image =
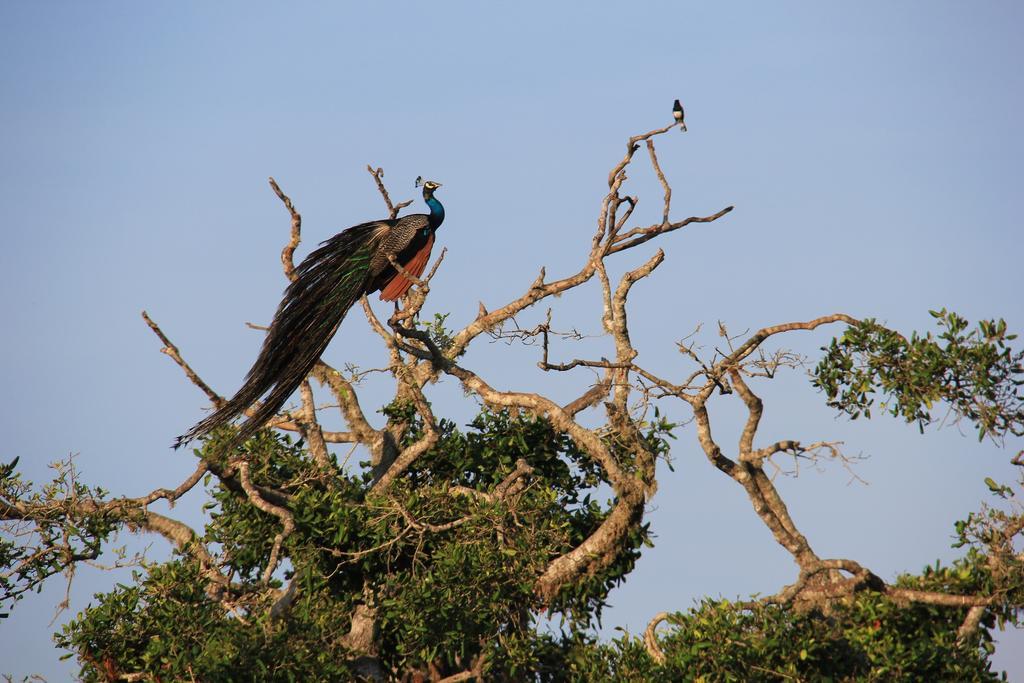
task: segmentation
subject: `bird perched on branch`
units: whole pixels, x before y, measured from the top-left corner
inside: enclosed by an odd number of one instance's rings
[[[684,119],[685,113],[679,99],[674,100],[673,115],[676,122],[680,124],[683,132],[687,131],[686,125]]]
[[[280,408],[311,371],[337,330],[348,310],[362,295],[380,291],[381,300],[395,301],[405,294],[413,282],[393,265],[389,256],[409,275],[417,278],[423,273],[433,245],[435,232],[445,219],[444,208],[433,194],[442,184],[417,178],[416,187],[423,186],[423,197],[431,212],[363,223],[347,229],[324,242],[295,269],[295,279],[287,288],[267,333],[258,357],[237,394],[175,441],[175,449],[237,418],[263,397],[257,409],[241,425],[229,448],[239,444],[257,432]]]

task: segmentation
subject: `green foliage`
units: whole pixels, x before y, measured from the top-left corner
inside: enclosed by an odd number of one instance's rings
[[[17,501],[23,506],[38,507],[45,511],[34,520],[31,542],[25,542],[25,531],[0,538],[0,608],[11,608],[29,591],[40,591],[45,580],[64,571],[70,562],[98,558],[104,545],[123,524],[132,522],[136,517],[135,512],[98,506],[107,498],[107,492],[101,487],[90,487],[78,481],[71,461],[55,464],[56,474],[55,479],[35,491],[31,482],[24,480],[15,470],[19,458],[15,458],[12,462],[0,467],[0,511],[7,520],[7,501]],[[81,505],[92,505],[96,508],[88,513],[81,511]]]
[[[597,502],[604,483],[599,469],[567,438],[542,421],[522,416],[483,411],[464,432],[442,420],[440,441],[384,493],[373,493],[363,473],[341,476],[316,470],[301,444],[265,431],[246,443],[252,483],[286,498],[296,526],[281,550],[290,565],[267,586],[260,581],[281,521],[253,506],[239,488],[211,478],[209,520],[202,541],[220,549],[219,563],[232,581],[228,597],[208,595],[198,565],[184,558],[151,567],[132,584],[102,595],[63,631],[58,642],[78,654],[86,680],[102,680],[110,666],[170,678],[280,680],[312,678],[351,678],[345,663],[354,657],[344,642],[356,607],[368,600],[377,611],[384,666],[397,671],[434,666],[443,671],[459,671],[476,656],[487,651],[495,669],[516,677],[536,671],[540,642],[534,624],[541,609],[564,614],[574,629],[585,629],[600,612],[609,590],[625,578],[649,539],[646,526],[638,524],[617,559],[545,606],[534,593],[534,582],[552,559],[579,545],[606,517],[611,505]],[[266,615],[280,585],[295,579],[299,593],[286,619],[272,620]],[[400,442],[410,444],[421,436],[421,425],[408,405],[391,405],[383,412],[407,429]],[[232,434],[227,430],[214,434],[199,454],[230,475],[230,464],[218,449]],[[532,471],[513,496],[499,497],[490,494],[523,461]],[[650,430],[653,444],[665,425]]]
[[[267,625],[266,620],[240,610],[238,614],[226,614],[222,606],[205,595],[203,578],[196,562],[176,560],[151,567],[144,577],[136,573],[134,585],[120,585],[112,592],[96,596],[100,603],[85,610],[56,636],[58,645],[78,653],[84,681],[105,681],[127,672],[146,672],[158,680],[239,680],[268,681],[349,680],[353,675],[346,664],[345,649],[328,637],[330,627],[341,628],[337,620],[315,620],[321,613],[310,604],[312,596],[300,601],[287,624]]]
[[[1013,351],[1008,344],[1017,335],[1007,334],[1005,321],[981,321],[976,329],[968,331],[968,321],[944,309],[930,312],[942,331],[936,338],[931,333],[921,336],[915,333],[908,339],[870,319],[853,326],[823,350],[827,353],[814,370],[814,384],[825,392],[829,404],[855,419],[861,415],[869,418],[876,393],[884,396],[883,408],[909,422],[916,422],[921,430],[934,419],[930,413],[937,402],[944,401],[958,417],[966,418],[976,425],[980,441],[986,435],[998,438],[1008,433],[1024,435],[1024,351]]]
[[[421,492],[436,487],[446,492],[451,485],[486,490],[497,484],[514,469],[521,458],[533,469],[534,483],[524,492],[514,513],[517,537],[539,545],[527,546],[516,552],[534,558],[537,563],[529,574],[531,582],[548,561],[578,546],[603,522],[611,508],[612,500],[604,507],[596,500],[605,482],[600,467],[581,451],[567,435],[556,432],[547,422],[505,412],[496,413],[484,410],[469,424],[470,430],[464,433],[445,420],[440,423],[441,436],[436,446],[419,459],[404,479],[413,490]],[[638,523],[630,532],[628,540],[613,563],[562,592],[551,608],[564,613],[579,627],[589,626],[601,613],[608,591],[626,579],[640,555],[639,548],[651,544],[648,525]],[[662,435],[675,425],[662,422],[652,428],[647,438],[661,452],[667,450]],[[421,427],[409,406],[405,415],[411,423],[404,446],[421,437]],[[396,417],[400,408],[391,405],[388,410],[389,417]]]
[[[824,611],[816,609],[801,611],[770,604],[704,600],[695,608],[671,617],[672,628],[659,641],[667,660],[660,666],[647,656],[641,641],[627,635],[607,644],[580,642],[566,653],[570,680],[602,682],[635,681],[664,681],[893,680],[1001,680],[991,670],[982,644],[988,636],[983,630],[971,643],[956,644],[956,630],[966,611],[930,606],[899,606],[876,592],[863,592]],[[936,585],[935,581],[908,580],[917,584]]]
[[[1013,495],[1013,487],[998,484],[990,478],[985,478],[991,492],[998,503],[992,506],[986,505],[980,510],[955,523],[956,540],[952,546],[956,548],[966,548],[966,554],[950,569],[940,573],[940,567],[936,566],[933,576],[958,581],[962,584],[958,589],[999,598],[989,609],[990,616],[1001,627],[1006,623],[1021,624],[1024,619],[1024,611],[1019,606],[1024,605],[1024,555],[1020,554],[1017,540],[1024,523],[1019,500]],[[1024,487],[1024,474],[1016,484]]]
[[[434,318],[431,322],[424,325],[425,328],[435,345],[443,352],[447,352],[452,346],[454,342],[452,337],[453,333],[445,324],[450,314],[435,313]]]

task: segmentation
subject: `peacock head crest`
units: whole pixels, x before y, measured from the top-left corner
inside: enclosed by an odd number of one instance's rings
[[[427,197],[433,194],[436,189],[442,186],[442,184],[431,180],[424,181],[420,175],[416,180],[415,185],[417,187],[423,186],[424,190],[424,197]]]

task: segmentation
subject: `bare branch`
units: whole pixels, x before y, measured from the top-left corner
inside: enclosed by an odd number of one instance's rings
[[[269,182],[273,190],[289,212],[291,219],[290,239],[286,246],[282,249],[281,260],[286,277],[293,282],[296,278],[293,256],[301,238],[301,215],[294,207],[290,198],[284,194],[273,177],[269,177]]]
[[[396,374],[405,385],[409,392],[417,411],[423,420],[424,435],[416,442],[402,450],[394,461],[373,485],[372,490],[377,491],[385,489],[421,455],[426,452],[436,444],[440,436],[436,426],[436,421],[429,405],[422,393],[421,389],[412,373],[406,365],[400,363],[395,366]]]
[[[109,512],[117,512],[125,516],[119,521],[132,531],[145,530],[162,535],[180,551],[191,556],[200,563],[204,577],[218,589],[227,586],[229,580],[216,570],[216,563],[207,549],[198,539],[198,535],[186,524],[143,508],[152,495],[137,499],[118,499],[104,503],[88,498],[81,499],[74,497],[39,504],[15,503],[0,500],[0,520],[52,520],[56,514],[66,518],[77,518]],[[68,566],[81,561],[93,559],[98,556],[98,547],[95,552],[80,554],[67,554],[65,560]]]
[[[286,587],[272,605],[269,611],[269,617],[272,622],[281,619],[290,609],[299,594],[299,590],[298,581],[293,577],[288,583]]]
[[[224,403],[224,398],[217,394],[201,379],[181,356],[178,349],[167,337],[160,328],[148,315],[146,311],[142,311],[141,315],[148,326],[158,337],[164,345],[160,352],[170,357],[182,368],[188,379],[204,393],[217,408]]]
[[[657,640],[656,629],[659,624],[669,618],[669,612],[660,612],[653,617],[648,624],[645,630],[643,639],[645,648],[650,656],[659,664],[664,664],[666,661],[666,657]]]
[[[533,475],[534,469],[521,457],[516,464],[516,468],[499,483],[494,488],[490,494],[477,489],[460,486],[452,486],[450,491],[455,494],[470,497],[475,497],[490,503],[497,501],[502,501],[521,492],[526,486],[524,480]]]
[[[609,248],[608,253],[613,254],[638,246],[660,235],[675,231],[694,223],[707,223],[712,222],[731,212],[735,207],[729,206],[713,214],[702,217],[690,217],[681,221],[665,224],[660,224],[644,228],[637,228],[616,237],[613,246]],[[633,240],[628,238],[636,236]]]
[[[175,489],[171,490],[164,488],[160,488],[155,490],[146,496],[136,499],[121,499],[125,503],[134,503],[141,507],[144,507],[153,502],[160,499],[166,499],[172,508],[175,502],[182,496],[193,488],[208,470],[208,465],[204,462],[200,462],[195,471]]]
[[[343,377],[339,371],[328,365],[321,360],[317,362],[311,375],[323,386],[328,387],[338,402],[342,413],[349,427],[352,431],[353,439],[343,439],[347,441],[356,441],[368,445],[373,443],[378,437],[378,432],[374,430],[365,417],[356,394],[351,384]]]
[[[763,403],[759,397],[755,395],[743,379],[737,368],[729,368],[729,375],[735,388],[748,409],[748,418],[739,441],[739,459],[743,460],[748,457],[753,448],[753,441],[763,413]],[[773,449],[772,453],[779,452]],[[778,450],[784,450],[781,446]]]
[[[241,484],[250,502],[257,508],[266,513],[278,517],[282,523],[282,529],[275,537],[270,556],[261,578],[262,584],[268,584],[278,564],[282,543],[294,531],[294,518],[290,511],[282,507],[272,504],[263,498],[250,479],[249,464],[246,460],[240,460],[236,463]]]
[[[670,208],[671,204],[672,190],[666,179],[658,161],[654,145],[653,139],[647,139],[646,144],[652,166],[656,174],[663,189],[664,197],[662,225],[667,225],[669,222]]]
[[[813,330],[822,325],[838,322],[843,322],[849,325],[856,325],[860,321],[846,314],[839,313],[825,316],[805,322],[794,322],[763,328],[752,336],[727,357],[715,365],[724,369],[733,367],[746,358],[766,340],[772,336],[786,332],[798,330]]]
[[[412,204],[412,200],[407,200],[394,205],[386,188],[382,180],[384,173],[383,168],[379,167],[375,169],[368,163],[367,170],[373,177],[385,203],[389,212],[389,218],[392,219],[396,218],[401,209],[406,207]]]
[[[986,611],[986,606],[982,605],[973,605],[969,610],[957,633],[957,639],[960,644],[964,644],[975,634]]]
[[[626,537],[642,518],[645,498],[642,492],[633,487],[620,497],[609,515],[596,530],[576,548],[552,561],[535,584],[535,591],[545,602],[553,599],[564,586],[585,572],[598,570],[609,565],[616,559]]]
[[[787,587],[777,595],[765,597],[761,602],[766,603],[788,604],[795,601],[816,605],[842,599],[866,587],[885,595],[898,603],[917,603],[956,608],[969,608],[967,616],[958,633],[961,639],[968,637],[977,625],[976,619],[980,621],[984,608],[996,602],[997,596],[969,595],[959,595],[894,587],[887,584],[875,574],[855,561],[847,559],[826,559],[807,564],[802,570],[797,582]],[[838,574],[837,570],[849,573],[849,578]],[[824,574],[828,575],[826,580],[816,580]]]
[[[473,680],[484,681],[482,670],[486,659],[486,655],[481,655],[477,657],[477,662],[472,669],[455,674],[439,679],[437,683],[461,683]]]
[[[300,432],[309,445],[309,450],[315,462],[322,468],[330,468],[330,461],[323,433],[317,420],[314,399],[312,389],[308,380],[304,380],[299,387],[302,399],[302,418],[299,424]]]
[[[568,415],[574,417],[581,412],[596,405],[608,394],[611,385],[609,376],[607,373],[604,380],[594,385],[578,398],[563,407],[564,412]]]

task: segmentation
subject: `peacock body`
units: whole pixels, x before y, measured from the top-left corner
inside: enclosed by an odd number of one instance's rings
[[[295,269],[295,278],[287,288],[276,312],[257,358],[238,393],[174,442],[177,448],[233,420],[262,399],[258,406],[240,426],[231,446],[241,443],[257,432],[280,408],[311,371],[333,337],[348,311],[362,295],[380,291],[381,300],[394,301],[403,296],[413,281],[397,270],[388,258],[389,253],[411,276],[420,277],[429,259],[436,231],[444,220],[444,209],[433,193],[441,184],[428,180],[423,185],[423,197],[431,213],[373,221],[351,227],[325,241]]]

